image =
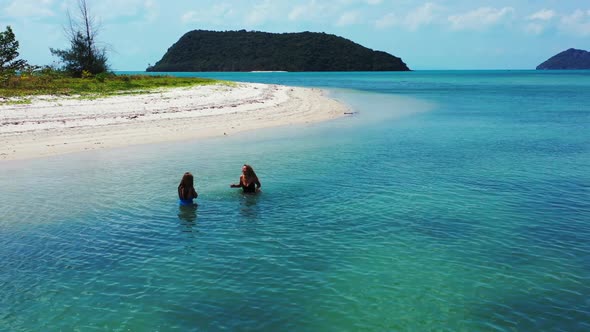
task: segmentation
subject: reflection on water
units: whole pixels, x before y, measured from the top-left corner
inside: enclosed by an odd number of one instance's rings
[[[559,75],[548,73],[538,85],[457,85],[458,73],[439,83],[401,86],[395,78],[380,85],[379,91],[415,91],[437,105],[437,110],[393,121],[388,115],[412,107],[358,92],[358,115],[321,124],[275,129],[273,136],[262,131],[216,139],[109,150],[17,163],[0,163],[0,331],[85,330],[190,330],[431,331],[590,331],[590,187],[589,95],[590,74],[576,79],[579,83],[560,84]],[[245,159],[254,161],[265,184],[263,195],[245,195],[226,186]],[[177,206],[174,193],[178,174],[185,169],[198,170],[199,206]],[[78,192],[70,188],[93,186],[93,200],[81,204]],[[31,204],[31,193],[21,187],[35,187],[35,204]]]
[[[197,214],[197,203],[192,205],[180,205],[179,208],[178,216],[180,223],[183,232],[192,233],[193,231],[193,227],[196,226]]]
[[[244,217],[246,221],[253,221],[258,218],[260,208],[258,204],[260,200],[262,193],[260,192],[256,194],[243,194],[240,203],[240,214]]]

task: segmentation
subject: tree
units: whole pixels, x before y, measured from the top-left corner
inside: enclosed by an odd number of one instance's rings
[[[6,31],[0,33],[0,73],[9,72],[13,72],[21,69],[27,65],[26,61],[21,59],[17,59],[19,55],[18,49],[19,47],[19,42],[15,38],[15,36],[10,26],[6,26]]]
[[[70,43],[70,49],[63,50],[50,48],[51,53],[60,58],[64,65],[64,70],[71,72],[74,76],[81,77],[85,71],[92,74],[98,74],[108,71],[106,48],[98,46],[96,38],[100,30],[93,16],[90,15],[86,0],[78,0],[79,16],[76,20],[68,13],[69,27],[65,30]]]

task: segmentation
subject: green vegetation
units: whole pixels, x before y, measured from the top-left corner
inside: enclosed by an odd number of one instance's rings
[[[133,75],[116,75],[108,71],[107,58],[105,48],[98,47],[96,39],[99,30],[94,19],[90,14],[85,0],[78,0],[79,16],[73,19],[68,12],[69,28],[65,29],[71,44],[71,48],[66,50],[50,49],[51,53],[59,57],[64,65],[60,68],[48,66],[43,67],[30,65],[24,60],[18,59],[18,52],[19,44],[10,26],[6,26],[6,31],[0,33],[0,105],[13,104],[31,104],[31,96],[41,95],[62,96],[72,96],[88,99],[124,94],[141,94],[155,92],[160,88],[172,88],[223,83],[230,86],[234,83],[209,79],[184,77]]]
[[[10,26],[6,26],[6,31],[0,33],[0,84],[4,84],[20,70],[30,67],[25,60],[17,59],[19,56],[18,47],[19,49],[19,43],[16,39],[14,34]]]
[[[19,56],[18,47],[19,49],[19,43],[16,39],[14,34],[10,26],[6,26],[6,31],[0,33],[0,72],[13,71],[19,70],[26,65],[26,61],[21,59],[17,59]]]
[[[10,26],[6,26],[6,32],[0,32],[0,104],[26,104],[31,103],[31,96],[40,95],[65,96],[74,96],[91,99],[113,95],[126,94],[140,94],[153,92],[159,88],[186,87],[219,83],[228,84],[232,83],[210,79],[196,78],[183,78],[167,76],[125,75],[119,76],[108,71],[106,52],[104,48],[97,47],[96,40],[97,30],[92,17],[89,13],[85,0],[78,0],[80,14],[78,20],[73,20],[68,13],[70,23],[68,33],[72,48],[68,50],[61,50],[51,49],[51,52],[61,58],[63,64],[63,68],[33,66],[28,64],[25,60],[18,59],[18,52],[19,44]]]
[[[217,80],[200,78],[161,76],[131,75],[117,75],[104,73],[94,76],[88,73],[82,78],[75,78],[69,77],[63,72],[46,68],[41,71],[30,73],[22,73],[18,76],[13,76],[4,84],[0,85],[0,103],[26,103],[26,97],[36,95],[77,96],[84,98],[95,98],[113,95],[147,93],[153,92],[159,88],[188,87],[198,85],[206,85],[220,83],[231,84]],[[7,99],[16,97],[17,100]]]
[[[77,19],[73,19],[68,12],[69,26],[66,30],[67,36],[70,42],[70,49],[63,50],[50,48],[51,53],[60,58],[63,65],[64,70],[74,77],[82,77],[85,71],[91,74],[98,74],[107,72],[108,68],[106,50],[104,47],[99,47],[97,41],[97,37],[99,30],[94,18],[90,13],[85,0],[78,0],[79,16]]]
[[[155,72],[204,71],[360,71],[405,71],[410,70],[401,59],[390,54],[369,49],[344,38],[329,34],[308,32],[280,34],[241,30],[224,32],[196,30],[187,33],[167,51],[161,60],[146,70]]]

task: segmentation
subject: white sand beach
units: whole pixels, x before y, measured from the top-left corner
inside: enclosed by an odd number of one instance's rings
[[[323,121],[342,116],[348,111],[347,106],[326,96],[322,90],[316,89],[249,83],[237,83],[233,85],[216,85],[166,89],[151,93],[114,96],[91,100],[76,97],[34,96],[30,104],[12,104],[0,105],[0,160],[11,160],[32,158],[106,148],[170,141],[188,140],[208,137],[230,135],[243,131],[267,127]]]

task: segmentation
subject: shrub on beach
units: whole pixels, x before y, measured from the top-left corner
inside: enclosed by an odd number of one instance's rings
[[[72,18],[68,11],[69,26],[65,30],[70,43],[70,49],[60,49],[50,48],[51,53],[59,58],[63,65],[63,69],[75,77],[89,78],[93,75],[106,72],[109,70],[106,48],[100,47],[97,38],[99,31],[99,26],[95,23],[95,19],[91,14],[87,5],[86,0],[78,0],[79,18]]]
[[[19,56],[18,47],[19,49],[19,43],[16,39],[15,35],[10,26],[7,26],[5,31],[0,33],[0,84],[5,85],[9,85],[12,79],[20,69],[21,70],[27,66],[27,61],[18,58]]]
[[[19,49],[19,43],[16,39],[14,34],[10,26],[6,26],[6,31],[0,33],[0,72],[13,72],[17,71],[21,69],[26,65],[26,61],[21,59],[17,59],[19,56],[18,47]]]
[[[96,75],[94,77],[97,81],[103,83],[109,78],[111,78],[115,76],[115,74],[108,72],[104,72]]]
[[[11,76],[5,83],[0,85],[0,96],[7,97],[18,97],[36,95],[76,95],[91,98],[113,95],[126,94],[148,93],[163,87],[183,87],[221,83],[221,81],[211,79],[162,76],[132,75],[117,75],[111,72],[107,72],[94,75],[89,75],[85,78],[72,78],[68,72],[48,66]]]

